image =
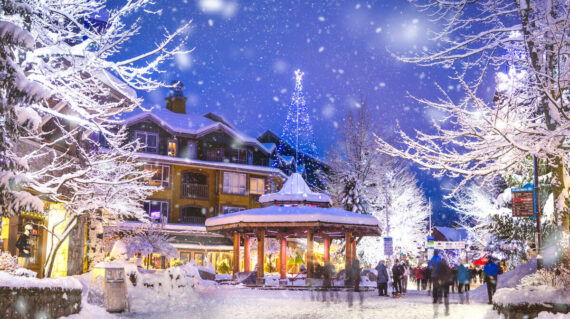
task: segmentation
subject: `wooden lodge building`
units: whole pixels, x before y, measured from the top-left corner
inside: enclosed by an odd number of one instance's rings
[[[220,116],[212,113],[203,115],[187,112],[186,102],[181,85],[170,92],[166,100],[166,107],[145,112],[141,111],[123,118],[123,123],[128,128],[130,137],[141,141],[147,146],[139,157],[146,162],[145,168],[156,173],[148,182],[163,188],[145,201],[143,206],[153,220],[162,222],[162,230],[174,238],[173,244],[178,250],[182,263],[194,259],[197,265],[203,265],[206,259],[215,267],[224,260],[232,267],[233,243],[230,238],[206,231],[205,222],[207,218],[260,207],[258,200],[261,195],[279,190],[287,176],[280,169],[269,167],[271,155],[276,150],[273,144],[264,144],[239,132],[233,125]],[[155,268],[165,268],[167,261],[164,256],[153,255],[149,264]]]

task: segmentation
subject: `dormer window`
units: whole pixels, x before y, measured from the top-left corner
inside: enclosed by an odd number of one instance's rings
[[[232,162],[236,163],[247,164],[252,164],[252,155],[250,151],[246,149],[232,149]]]
[[[143,147],[143,151],[149,153],[158,153],[158,133],[142,132],[139,131],[135,133],[135,138],[139,140],[145,147]]]
[[[168,156],[172,156],[175,157],[177,156],[178,142],[174,139],[169,139],[168,142]]]

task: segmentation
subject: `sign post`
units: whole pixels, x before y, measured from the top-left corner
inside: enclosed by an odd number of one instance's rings
[[[434,237],[432,236],[427,236],[427,258],[428,262],[430,261],[434,254]]]
[[[391,237],[384,237],[384,255],[389,256],[391,256],[393,253],[393,242]]]
[[[534,217],[536,212],[534,185],[530,184],[522,188],[511,188],[512,198],[512,217]]]

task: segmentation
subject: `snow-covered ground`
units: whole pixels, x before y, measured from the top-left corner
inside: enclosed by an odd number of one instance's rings
[[[378,297],[376,291],[362,293],[363,302],[360,306],[359,293],[339,292],[336,296],[336,302],[323,302],[321,293],[307,291],[267,290],[222,286],[200,287],[198,298],[189,306],[173,308],[168,313],[138,313],[110,315],[104,318],[159,318],[163,319],[180,318],[230,318],[234,319],[243,318],[308,318],[312,319],[325,318],[394,318],[398,319],[411,318],[434,318],[434,306],[426,291],[410,291],[401,298]],[[450,294],[450,316],[444,317],[444,304],[437,305],[438,317],[445,318],[470,319],[483,319],[498,318],[489,305],[477,302],[469,304],[459,304],[459,296],[455,294]],[[76,319],[83,318],[95,318],[93,311],[100,311],[92,308],[80,314],[70,318]],[[349,300],[352,296],[353,306],[349,307]],[[327,299],[330,300],[330,293],[327,293]]]

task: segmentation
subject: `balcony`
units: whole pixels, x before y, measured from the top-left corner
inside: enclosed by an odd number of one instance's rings
[[[208,186],[207,184],[198,184],[186,183],[182,183],[181,188],[181,197],[183,198],[200,199],[208,199],[209,195],[209,191]]]
[[[205,223],[206,217],[198,216],[181,216],[180,221],[180,223],[187,224],[204,225]]]

